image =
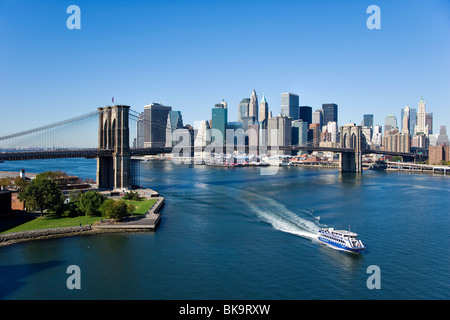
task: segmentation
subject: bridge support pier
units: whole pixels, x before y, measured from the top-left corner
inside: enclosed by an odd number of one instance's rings
[[[99,149],[104,149],[113,150],[112,156],[99,157],[97,160],[97,183],[99,189],[129,189],[131,186],[131,174],[130,165],[131,159],[129,147],[129,106],[119,105],[98,108],[99,114],[99,131],[98,135]]]
[[[362,173],[362,156],[361,152],[342,152],[341,154],[340,152],[339,165],[339,171],[342,172],[347,172]]]
[[[354,149],[354,151],[348,152],[340,152],[339,172],[347,172],[362,173],[362,144],[365,144],[365,140],[362,134],[361,126],[351,125],[347,125],[340,127],[340,143],[342,148],[349,148]]]

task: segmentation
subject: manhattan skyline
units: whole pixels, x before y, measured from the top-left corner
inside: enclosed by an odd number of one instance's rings
[[[299,95],[299,104],[311,106],[313,111],[328,103],[339,105],[339,125],[351,122],[359,124],[365,114],[374,114],[374,124],[384,125],[385,116],[392,112],[399,120],[402,107],[416,108],[421,96],[425,100],[427,110],[434,113],[434,132],[442,125],[450,126],[450,60],[450,4],[445,1],[379,1],[372,3],[365,1],[217,1],[130,1],[125,3],[100,1],[78,1],[74,3],[55,1],[38,2],[16,1],[2,1],[0,13],[0,39],[3,44],[0,54],[0,76],[2,123],[0,135],[17,132],[93,111],[96,107],[110,104],[113,96],[116,104],[126,104],[139,111],[152,102],[160,102],[182,112],[184,122],[193,125],[196,120],[209,120],[211,108],[224,99],[228,103],[229,121],[238,121],[238,103],[255,89],[259,103],[264,95],[274,116],[280,113],[282,91]],[[66,26],[67,6],[77,4],[81,10],[81,30],[69,30]],[[381,8],[381,30],[370,30],[366,27],[367,7],[373,4]]]

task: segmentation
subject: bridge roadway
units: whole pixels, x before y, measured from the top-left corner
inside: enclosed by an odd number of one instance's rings
[[[114,151],[113,149],[105,149],[91,148],[89,149],[72,149],[56,150],[26,151],[2,152],[0,154],[0,161],[28,160],[37,159],[73,158],[94,158],[112,156]],[[272,149],[286,151],[292,150],[305,151],[310,151],[344,153],[351,153],[356,151],[350,148],[317,147],[315,146],[285,146],[281,147],[260,146],[259,149],[271,150]],[[151,148],[134,148],[130,149],[130,156],[155,155],[165,153],[171,153],[174,148],[164,147],[153,147]],[[366,149],[361,150],[361,154],[378,154],[394,156],[401,156],[407,158],[413,158],[417,155],[414,153],[407,153]],[[234,145],[234,150],[249,152],[249,150],[257,150],[257,147],[239,146]],[[210,146],[212,145],[203,148],[217,153],[221,146]],[[180,152],[190,148],[196,151],[203,151],[203,149],[197,149],[197,147],[183,147],[184,149],[179,148]],[[224,152],[228,151],[226,146],[223,147]]]

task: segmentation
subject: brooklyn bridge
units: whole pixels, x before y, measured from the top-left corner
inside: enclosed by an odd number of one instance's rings
[[[97,158],[97,173],[96,178],[99,189],[129,189],[132,184],[133,156],[154,155],[172,153],[180,149],[180,144],[173,147],[130,147],[135,137],[136,129],[136,123],[139,119],[139,112],[132,110],[128,105],[115,105],[99,108],[95,111],[77,117],[29,130],[0,137],[0,161],[64,158]],[[339,127],[340,144],[335,147],[319,147],[317,141],[311,141],[305,146],[291,145],[287,146],[271,145],[264,146],[265,150],[283,151],[284,155],[297,151],[305,151],[310,152],[317,151],[339,153],[339,168],[341,172],[349,172],[362,173],[362,154],[379,154],[403,157],[407,161],[414,161],[419,155],[412,153],[405,153],[375,150],[369,148],[360,126],[353,125]],[[185,142],[181,147],[183,151],[193,155],[193,151],[199,151],[198,147]],[[233,149],[247,152],[252,151],[252,146],[246,145],[233,145]],[[214,151],[229,152],[229,145],[219,147],[215,146]],[[200,151],[206,151],[208,146],[202,146]]]

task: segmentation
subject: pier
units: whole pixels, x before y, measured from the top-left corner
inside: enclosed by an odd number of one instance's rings
[[[386,161],[387,166],[386,171],[401,171],[405,172],[405,171],[413,173],[425,173],[440,174],[447,175],[450,171],[450,166],[436,165],[431,165],[411,163],[400,162]]]

